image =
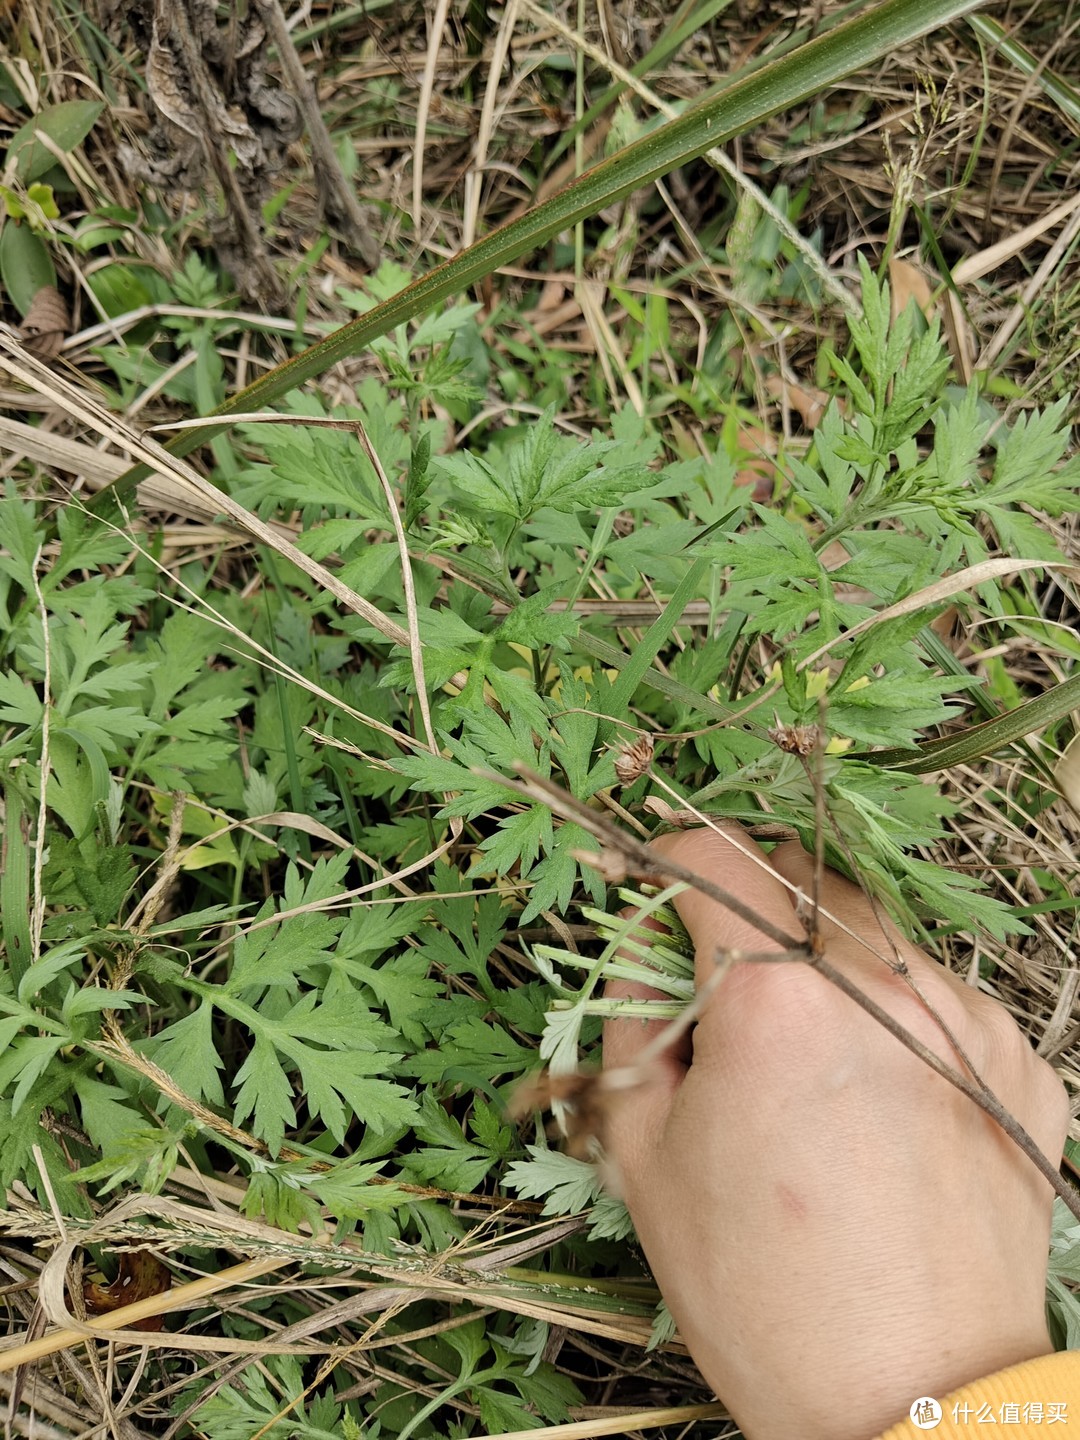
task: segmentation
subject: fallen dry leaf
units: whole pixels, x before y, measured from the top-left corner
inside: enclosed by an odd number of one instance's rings
[[[808,430],[814,430],[820,422],[831,397],[824,391],[815,387],[808,387],[786,380],[781,375],[770,375],[765,378],[765,387],[770,395],[788,405],[796,411]]]
[[[941,314],[944,335],[959,378],[965,383],[971,380],[974,349],[967,320],[957,295],[951,289],[943,289],[938,276],[929,267],[894,258],[889,261],[892,318],[894,322],[913,299],[928,321]],[[933,297],[936,290],[940,292],[940,299],[936,304]]]
[[[888,263],[891,298],[891,314],[894,322],[905,311],[912,299],[928,320],[932,319],[935,312],[932,286],[922,268],[907,261],[893,257]]]
[[[65,338],[70,332],[70,319],[67,307],[60,293],[54,286],[44,285],[35,293],[20,329],[20,335],[27,349],[41,359],[52,359],[59,353]]]
[[[772,498],[776,472],[775,456],[777,449],[776,438],[757,425],[744,425],[739,428],[736,439],[737,452],[736,459],[742,458],[738,452],[745,452],[746,462],[737,469],[734,479],[738,486],[753,486],[753,499],[760,504],[768,504]]]
[[[172,1282],[171,1272],[157,1257],[147,1250],[121,1253],[117,1278],[111,1284],[101,1285],[91,1282],[84,1283],[83,1296],[87,1312],[92,1315],[101,1315],[169,1290]],[[131,1328],[146,1332],[157,1332],[163,1329],[164,1317],[159,1314],[133,1323]]]

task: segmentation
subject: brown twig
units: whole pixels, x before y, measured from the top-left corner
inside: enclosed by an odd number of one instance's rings
[[[380,251],[351,183],[344,174],[329,131],[325,123],[317,93],[298,54],[278,0],[255,0],[255,6],[268,35],[277,49],[282,67],[303,114],[310,141],[320,209],[323,218],[339,228],[347,241],[369,269],[375,269],[379,263]]]
[[[835,819],[825,805],[824,761],[826,738],[826,698],[823,694],[818,701],[818,722],[812,727],[776,725],[768,735],[783,751],[796,755],[805,771],[813,792],[815,813],[813,887],[810,906],[809,927],[810,948],[815,957],[823,954],[818,928],[824,870],[825,826],[827,822],[856,880],[860,879],[860,868]],[[881,957],[893,973],[905,983],[937,1025],[976,1084],[988,1090],[966,1050],[938,1010],[922,991],[901,954],[878,901],[869,888],[860,885],[892,958]]]

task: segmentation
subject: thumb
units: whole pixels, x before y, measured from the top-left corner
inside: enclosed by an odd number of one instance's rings
[[[603,1032],[603,1068],[612,1085],[606,1107],[605,1138],[609,1161],[604,1184],[618,1195],[624,1192],[623,1176],[631,1179],[645,1172],[650,1156],[655,1154],[672,1104],[686,1072],[690,1057],[686,1037],[671,1047],[654,1045],[671,1021],[621,1013],[605,1021]],[[645,1001],[670,999],[662,992],[641,982],[615,980],[608,983],[604,996],[609,999]],[[667,934],[664,927],[647,915],[638,920],[640,928]]]
[[[658,1047],[653,1044],[671,1022],[663,1018],[652,1019],[638,1014],[624,1013],[606,1020],[603,1032],[603,1064],[605,1070],[632,1067],[641,1060],[647,1048],[654,1053]],[[670,1001],[670,996],[646,983],[622,979],[609,981],[605,989],[605,999],[636,1001]],[[676,1088],[689,1061],[689,1054],[675,1046],[674,1051],[662,1048],[654,1063],[660,1068],[652,1079],[662,1078],[668,1091]],[[652,931],[659,935],[668,935],[667,929],[648,914],[638,917],[638,931]],[[623,918],[630,918],[635,912],[629,909],[622,911]]]

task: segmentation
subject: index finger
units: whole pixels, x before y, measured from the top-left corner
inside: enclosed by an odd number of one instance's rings
[[[790,938],[792,948],[804,946],[806,937],[797,919],[791,894],[772,868],[764,851],[740,829],[734,826],[727,830],[698,829],[667,834],[651,842],[652,849],[717,885]],[[761,932],[754,924],[698,889],[692,887],[675,897],[674,904],[696,950],[695,984],[700,987],[709,979],[721,954],[734,951],[749,954],[784,954],[784,946],[775,938]]]

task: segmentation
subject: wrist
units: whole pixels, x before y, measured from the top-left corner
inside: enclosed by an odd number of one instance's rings
[[[832,1356],[815,1355],[814,1343],[789,1366],[779,1355],[773,1374],[779,1384],[762,1384],[763,1372],[755,1365],[753,1389],[741,1397],[716,1387],[720,1400],[728,1405],[747,1440],[873,1440],[909,1417],[910,1405],[921,1396],[932,1396],[941,1401],[970,1384],[1053,1352],[1045,1327],[1026,1338],[993,1336],[971,1345],[965,1336],[955,1336],[955,1347],[942,1337],[913,1337],[900,1327],[885,1342],[872,1347],[854,1346],[846,1359],[833,1350]]]

